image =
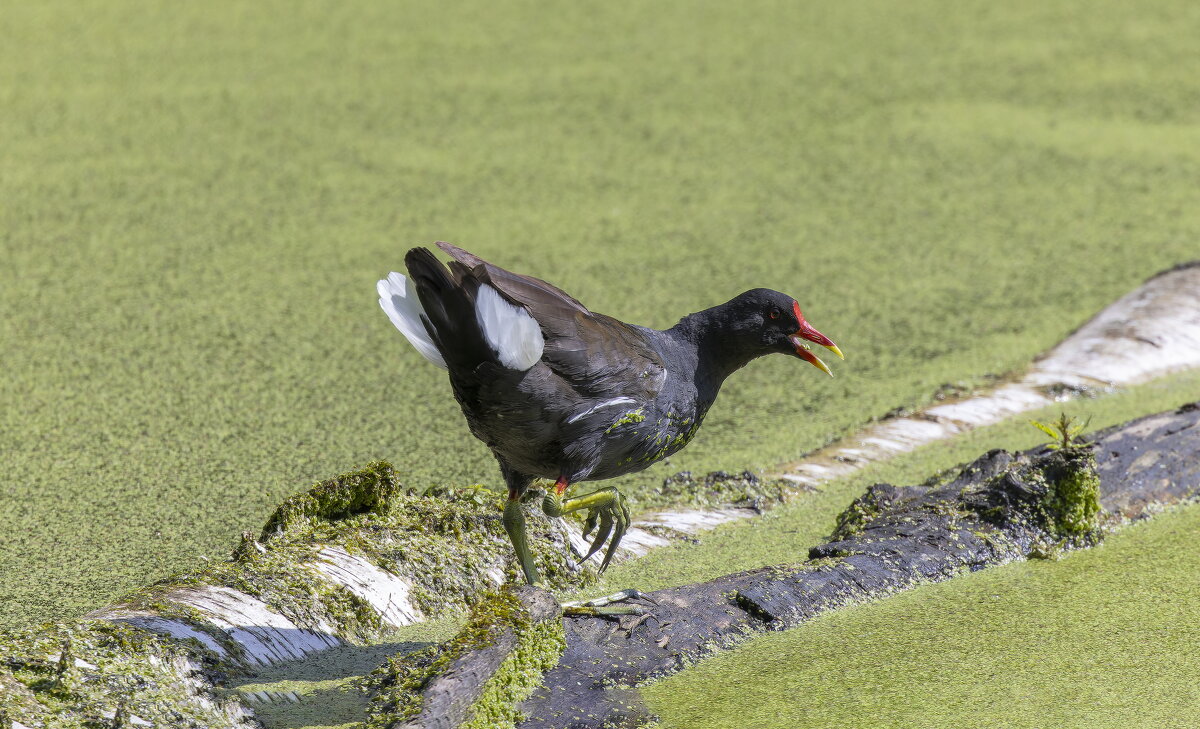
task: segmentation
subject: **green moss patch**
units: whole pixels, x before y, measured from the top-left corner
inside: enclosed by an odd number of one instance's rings
[[[389,508],[391,499],[400,492],[402,488],[390,463],[379,461],[367,465],[363,468],[317,484],[306,491],[286,499],[268,519],[262,530],[262,537],[264,541],[276,534],[287,530],[303,520],[319,519],[329,521],[334,521],[360,513],[385,513]]]
[[[322,560],[321,548],[336,546],[410,583],[409,600],[427,616],[468,607],[493,586],[497,568],[506,580],[523,580],[501,521],[502,496],[481,487],[403,489],[389,463],[373,463],[365,468],[327,480],[289,499],[267,522],[262,542],[247,534],[230,559],[210,564],[202,570],[180,574],[132,594],[122,602],[122,606],[182,620],[211,635],[231,652],[230,665],[237,665],[240,649],[198,611],[172,601],[172,591],[187,587],[224,586],[257,598],[301,628],[334,632],[341,640],[362,644],[383,635],[387,628],[376,609],[349,590],[333,583],[312,565]],[[579,587],[594,579],[594,567],[576,565],[561,527],[534,508],[526,508],[530,542],[538,567],[547,583],[558,588]]]
[[[518,598],[507,588],[486,595],[473,607],[467,625],[451,640],[409,655],[394,657],[370,675],[367,686],[374,694],[367,724],[370,729],[385,729],[397,722],[411,720],[419,715],[423,707],[422,692],[457,661],[473,651],[495,645],[501,635],[510,631],[516,636],[516,646],[504,660],[494,675],[488,678],[465,726],[474,729],[499,729],[512,726],[519,717],[515,706],[540,683],[542,675],[556,664],[565,647],[562,624],[558,618],[534,623]]]
[[[483,693],[474,707],[472,717],[461,729],[511,729],[522,717],[517,705],[530,695],[535,688],[542,684],[544,674],[556,665],[566,646],[562,623],[558,619],[534,624],[519,634],[517,647],[501,665],[496,674],[485,683]]]
[[[1099,534],[1101,509],[1100,500],[1100,480],[1096,470],[1095,458],[1089,448],[1072,448],[1061,451],[1065,457],[1064,468],[1053,476],[1045,504],[1057,533],[1066,539],[1082,540],[1092,538]]]
[[[1102,536],[1101,525],[1100,482],[1093,453],[1087,447],[1071,447],[1057,450],[1047,450],[1032,459],[1016,456],[1009,465],[984,483],[961,492],[963,505],[987,521],[1026,520],[1044,534],[1032,546],[1028,556],[1056,558],[1063,550],[1097,544]]]
[[[32,727],[42,726],[69,729],[96,729],[119,725],[128,726],[133,716],[160,726],[194,729],[242,727],[237,709],[209,692],[203,675],[189,678],[195,659],[205,652],[190,643],[163,638],[136,629],[102,621],[82,621],[63,625],[46,625],[35,631],[0,634],[0,717]]]

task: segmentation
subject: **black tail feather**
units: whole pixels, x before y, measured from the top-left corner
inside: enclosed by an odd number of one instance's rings
[[[475,316],[475,291],[470,278],[456,283],[447,269],[427,248],[412,248],[405,256],[405,263],[427,317],[423,317],[426,328],[451,370],[461,373],[472,372],[480,363],[497,361],[495,356],[485,339]]]

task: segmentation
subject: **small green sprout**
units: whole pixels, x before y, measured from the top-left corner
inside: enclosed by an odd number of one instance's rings
[[[1048,425],[1034,420],[1030,421],[1031,425],[1039,429],[1052,439],[1046,446],[1053,450],[1067,449],[1075,447],[1084,447],[1092,444],[1088,441],[1083,440],[1080,436],[1087,428],[1090,423],[1090,418],[1082,424],[1077,424],[1074,418],[1062,412],[1057,420]]]
[[[53,688],[57,689],[62,688],[67,675],[74,663],[73,656],[71,652],[72,646],[69,633],[64,639],[56,668],[56,675],[53,684]]]
[[[114,712],[111,722],[112,729],[125,729],[129,723],[128,713],[128,703],[129,697],[126,695],[120,699]]]

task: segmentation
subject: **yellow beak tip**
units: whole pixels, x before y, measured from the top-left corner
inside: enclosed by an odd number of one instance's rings
[[[845,358],[839,347],[835,344],[825,345],[831,351],[842,360],[843,360],[844,362]]]

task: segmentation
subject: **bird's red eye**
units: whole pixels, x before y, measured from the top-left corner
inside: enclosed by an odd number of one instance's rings
[[[781,315],[781,311],[777,308],[773,308],[769,311],[768,315],[770,319],[778,319]]]

